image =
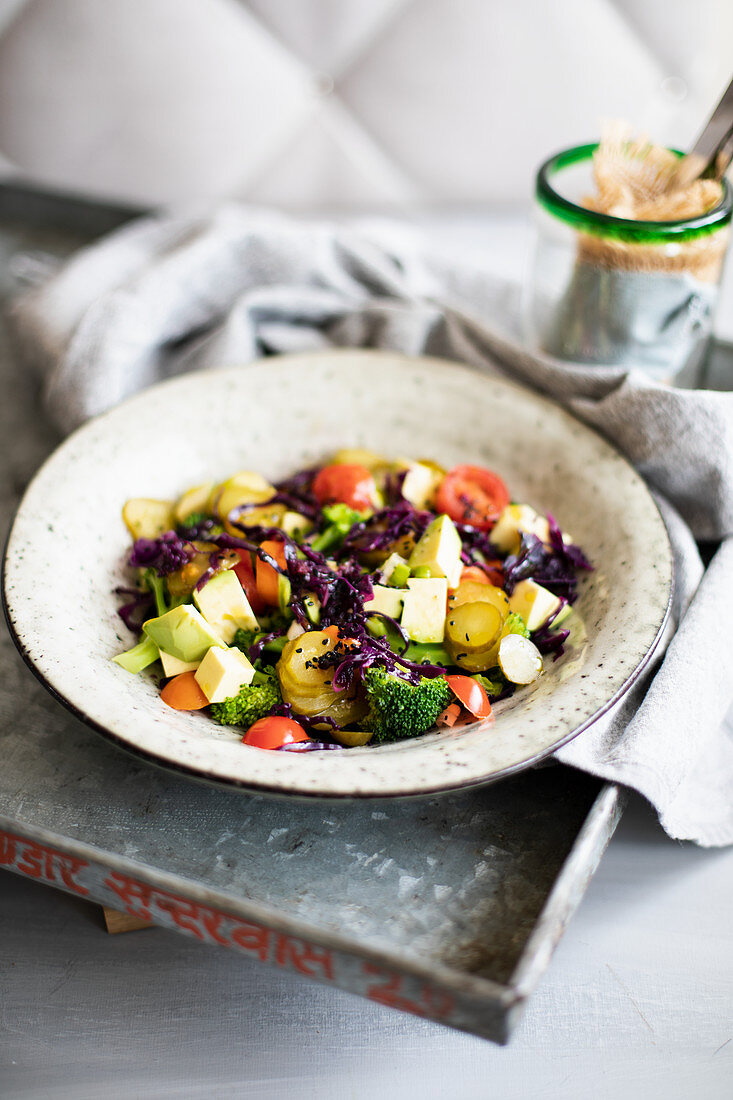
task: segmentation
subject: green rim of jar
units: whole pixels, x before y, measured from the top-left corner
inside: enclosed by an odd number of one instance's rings
[[[723,195],[721,200],[711,211],[693,218],[668,221],[638,221],[616,217],[593,211],[578,205],[565,198],[556,191],[551,182],[552,177],[563,169],[590,159],[598,147],[598,142],[568,148],[549,158],[539,168],[536,180],[536,199],[546,211],[580,231],[607,238],[644,244],[666,244],[695,239],[712,233],[729,224],[733,213],[733,192],[727,179],[723,179]],[[683,155],[677,150],[669,150],[679,156]]]

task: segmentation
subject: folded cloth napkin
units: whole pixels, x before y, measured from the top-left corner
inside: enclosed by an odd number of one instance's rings
[[[271,212],[231,205],[209,212],[167,214],[136,221],[81,252],[57,269],[41,266],[14,302],[13,315],[20,348],[44,375],[47,408],[64,432],[157,380],[185,371],[243,363],[263,355],[336,346],[365,346],[445,357],[518,380],[555,398],[607,436],[627,456],[657,493],[674,548],[677,570],[672,638],[651,682],[637,687],[605,717],[556,753],[561,761],[637,789],[654,804],[669,835],[708,846],[733,843],[733,733],[725,721],[733,690],[733,394],[681,390],[657,384],[635,370],[568,365],[524,349],[519,334],[518,288],[472,268],[462,268],[430,256],[418,233],[396,223],[366,230],[292,219]],[[722,541],[705,572],[695,539]]]

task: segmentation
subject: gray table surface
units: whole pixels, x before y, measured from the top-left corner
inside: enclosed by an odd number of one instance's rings
[[[706,851],[667,840],[643,800],[633,796],[615,837],[509,1047],[504,1049],[262,966],[221,948],[205,947],[158,928],[110,938],[95,906],[0,871],[0,1096],[5,1100],[244,1096],[272,1100],[298,1095],[307,1098],[461,1098],[617,1098],[729,1100],[733,1085],[733,850]],[[497,269],[519,273],[526,231],[523,223],[501,220],[479,226],[467,222],[442,239],[447,251],[461,239]],[[33,454],[6,458],[14,477],[31,473]]]

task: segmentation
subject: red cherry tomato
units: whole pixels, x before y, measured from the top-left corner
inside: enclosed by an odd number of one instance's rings
[[[187,711],[202,709],[209,705],[209,701],[196,680],[192,670],[178,675],[169,680],[161,692],[161,700],[174,709]]]
[[[259,614],[265,610],[266,605],[256,586],[255,573],[249,551],[238,550],[240,561],[233,569],[241,584],[251,608],[255,615]]]
[[[491,706],[485,689],[472,677],[464,675],[451,675],[445,677],[448,686],[466,710],[479,719],[488,718],[491,714]]]
[[[436,510],[446,514],[454,521],[470,525],[482,530],[489,530],[493,527],[502,511],[509,503],[510,497],[506,485],[498,475],[487,469],[478,466],[461,465],[454,468],[445,476],[438,489],[436,497]]]
[[[312,491],[322,505],[341,502],[358,511],[374,508],[376,501],[376,485],[372,473],[364,466],[357,464],[336,464],[322,468],[315,477],[312,486]]]
[[[308,734],[300,724],[291,719],[278,716],[267,716],[256,721],[249,729],[242,740],[245,744],[263,749],[278,749],[285,745],[309,740]]]

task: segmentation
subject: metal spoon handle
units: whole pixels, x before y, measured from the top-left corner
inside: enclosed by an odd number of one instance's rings
[[[733,80],[732,80],[714,111],[710,119],[695,143],[690,153],[682,159],[674,175],[675,186],[682,187],[696,179],[704,176],[717,179],[721,179],[733,156]]]

